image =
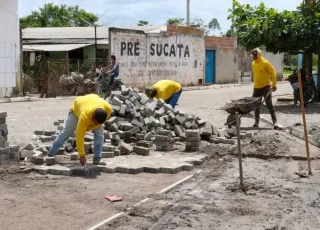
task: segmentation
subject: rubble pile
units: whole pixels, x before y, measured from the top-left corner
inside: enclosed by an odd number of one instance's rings
[[[20,157],[19,146],[13,145],[9,145],[8,138],[8,128],[6,122],[7,113],[5,112],[0,112],[0,165],[8,164],[11,161],[16,161],[16,162],[20,160]]]

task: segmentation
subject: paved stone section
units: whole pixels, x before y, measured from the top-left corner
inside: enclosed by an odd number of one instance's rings
[[[194,169],[194,165],[202,165],[207,158],[207,155],[203,154],[195,155],[191,153],[186,153],[180,154],[176,153],[164,154],[157,152],[153,152],[148,156],[133,155],[119,156],[115,158],[103,159],[101,161],[106,162],[106,166],[98,166],[87,163],[86,167],[80,165],[79,163],[62,165],[57,164],[52,166],[38,165],[33,166],[33,170],[42,175],[52,174],[53,175],[76,176],[82,176],[95,175],[101,172],[106,173],[117,173],[136,174],[144,172],[147,173],[163,173],[174,174],[183,171],[191,171]]]

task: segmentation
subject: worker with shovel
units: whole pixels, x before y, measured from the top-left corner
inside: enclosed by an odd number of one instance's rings
[[[251,56],[253,59],[252,66],[253,78],[254,84],[253,97],[264,97],[265,101],[273,122],[274,129],[282,129],[283,127],[277,123],[277,120],[274,108],[272,102],[272,92],[275,92],[277,89],[276,83],[277,85],[276,71],[272,65],[269,61],[262,57],[262,52],[258,47],[252,50]],[[255,109],[255,122],[253,127],[259,127],[260,113],[260,107]],[[272,86],[271,84],[271,80],[272,78]]]
[[[174,81],[170,80],[161,80],[150,86],[146,87],[145,92],[146,95],[150,98],[154,98],[163,99],[166,103],[171,105],[173,109],[174,109],[177,104],[177,103],[182,92],[182,88],[180,84]]]
[[[89,95],[77,97],[74,101],[66,122],[65,127],[52,144],[48,153],[48,157],[54,157],[56,153],[63,145],[68,139],[71,136],[76,132],[76,145],[79,156],[80,163],[84,166],[86,163],[86,154],[84,148],[84,138],[87,131],[93,131],[94,135],[94,147],[93,151],[94,153],[93,164],[100,165],[105,165],[105,162],[101,162],[101,154],[103,146],[104,139],[104,135],[102,125],[110,116],[112,112],[112,109],[109,103],[102,99],[99,95],[93,94],[89,94]]]

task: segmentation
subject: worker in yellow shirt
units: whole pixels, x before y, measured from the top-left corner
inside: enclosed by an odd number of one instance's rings
[[[272,65],[269,61],[262,57],[262,51],[258,48],[254,48],[251,55],[253,59],[252,66],[253,78],[254,84],[253,97],[264,97],[268,109],[271,116],[274,127],[276,129],[281,127],[277,122],[275,111],[272,102],[272,92],[275,92],[277,89],[277,84],[276,71]],[[255,109],[255,122],[253,127],[258,127],[260,118],[260,107]],[[272,84],[270,83],[272,79]]]
[[[84,148],[84,138],[87,131],[93,130],[94,136],[94,153],[93,164],[102,165],[106,163],[101,162],[101,154],[104,141],[104,135],[102,125],[109,118],[112,113],[112,109],[109,103],[108,103],[99,96],[94,94],[89,95],[77,97],[74,101],[66,122],[65,127],[52,144],[48,154],[49,157],[54,157],[59,148],[63,146],[63,145],[68,139],[71,136],[76,132],[76,145],[79,156],[79,160],[82,165],[85,165],[86,161],[86,154]]]
[[[150,98],[154,98],[163,99],[166,103],[171,105],[174,109],[176,105],[182,92],[182,88],[180,84],[174,81],[170,80],[161,80],[157,82],[154,85],[146,87],[145,92],[146,95]]]

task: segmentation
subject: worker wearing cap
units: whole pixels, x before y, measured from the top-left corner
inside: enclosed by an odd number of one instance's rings
[[[262,51],[258,48],[252,49],[252,55],[251,55],[253,59],[252,66],[253,78],[254,84],[253,97],[264,97],[268,109],[272,119],[273,124],[275,129],[281,127],[277,124],[277,120],[274,108],[272,102],[272,92],[275,92],[277,89],[277,84],[276,71],[272,65],[269,61],[262,57]],[[255,122],[253,127],[258,127],[260,118],[260,107],[255,109]]]
[[[171,105],[173,109],[174,109],[177,104],[177,103],[182,92],[182,88],[180,84],[174,81],[170,80],[161,80],[150,86],[146,87],[145,92],[146,95],[150,98],[152,98],[163,99],[166,103]]]
[[[89,94],[91,95],[81,96],[76,98],[73,103],[72,107],[70,111],[64,128],[52,144],[48,154],[49,157],[54,157],[56,153],[63,145],[76,131],[76,145],[79,156],[79,160],[82,165],[85,165],[86,161],[86,154],[84,148],[84,138],[87,131],[93,131],[94,135],[94,153],[93,164],[101,165],[106,163],[101,162],[101,155],[104,139],[104,135],[102,125],[110,116],[112,112],[112,109],[109,103],[108,103],[99,96],[94,94]]]

